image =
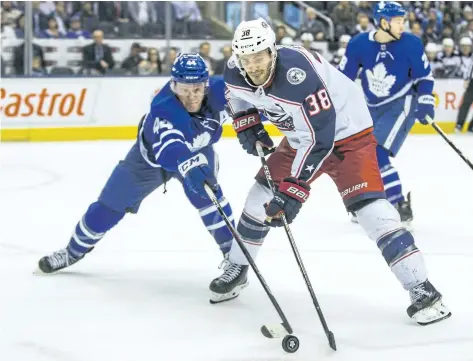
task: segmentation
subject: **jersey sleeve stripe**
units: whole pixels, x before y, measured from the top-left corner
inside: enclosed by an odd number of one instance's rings
[[[166,136],[168,136],[172,134],[175,134],[179,136],[183,140],[185,139],[184,135],[181,131],[174,129],[170,129],[172,130],[167,130],[159,134],[159,141],[155,143],[152,145],[153,149],[155,149],[159,147]]]
[[[155,157],[155,158],[157,162],[163,150],[168,146],[173,143],[178,142],[185,144],[184,143],[181,139],[170,139],[161,146],[159,150],[156,154]]]

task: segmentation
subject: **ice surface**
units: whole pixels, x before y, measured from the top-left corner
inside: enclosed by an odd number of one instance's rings
[[[356,225],[350,223],[334,186],[328,177],[322,177],[315,184],[310,198],[292,228],[296,240],[329,325],[336,337],[339,350],[333,353],[330,349],[282,229],[272,230],[257,262],[301,341],[300,351],[293,355],[285,354],[278,340],[267,340],[258,331],[262,324],[278,322],[278,317],[255,277],[251,275],[251,284],[236,301],[213,306],[209,304],[208,283],[219,274],[220,253],[182,192],[178,183],[169,183],[167,195],[159,190],[146,199],[138,215],[129,215],[105,237],[93,253],[65,272],[52,276],[36,276],[32,274],[40,257],[66,245],[75,224],[98,194],[117,161],[125,155],[132,142],[18,143],[2,144],[0,150],[0,360],[5,361],[245,361],[327,360],[336,361],[410,361],[473,361],[473,307],[472,302],[473,250],[473,173],[439,136],[411,136],[396,161],[405,189],[412,191],[417,245],[425,252],[431,280],[442,293],[453,314],[450,320],[426,327],[416,326],[407,316],[408,296],[390,272],[375,246]],[[238,218],[260,161],[245,154],[235,140],[225,139],[217,146],[221,162],[220,182]],[[473,137],[452,138],[473,159]]]

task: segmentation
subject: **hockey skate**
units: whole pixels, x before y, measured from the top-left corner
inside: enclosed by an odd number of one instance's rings
[[[66,249],[61,249],[52,254],[44,257],[39,260],[38,264],[38,268],[37,272],[39,273],[48,274],[53,273],[62,269],[70,266],[76,263],[84,257],[84,254],[82,257],[76,258],[69,253]]]
[[[410,290],[409,291],[412,304],[407,309],[407,314],[419,324],[423,326],[438,322],[451,316],[451,311],[442,303],[442,296],[427,279],[426,281],[415,287]]]
[[[219,268],[223,268],[224,272],[221,276],[215,279],[211,282],[209,287],[212,292],[210,303],[213,304],[231,300],[239,296],[241,290],[248,285],[247,275],[248,271],[248,265],[241,265],[224,260]]]

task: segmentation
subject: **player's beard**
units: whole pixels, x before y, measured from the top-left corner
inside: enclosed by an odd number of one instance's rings
[[[261,70],[257,72],[257,76],[252,75],[248,74],[248,75],[253,83],[256,85],[261,85],[265,83],[271,75],[271,68],[272,62],[270,62],[265,70]]]

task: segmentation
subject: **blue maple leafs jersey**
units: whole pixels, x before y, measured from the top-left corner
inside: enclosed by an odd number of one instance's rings
[[[210,79],[209,90],[205,98],[199,113],[189,113],[170,89],[169,81],[153,99],[149,111],[144,117],[139,126],[138,139],[141,153],[148,164],[154,167],[161,167],[169,171],[176,172],[178,159],[189,157],[197,153],[203,148],[211,146],[220,139],[222,132],[222,126],[228,115],[224,109],[225,102],[223,79]]]
[[[416,92],[419,96],[433,93],[433,78],[429,62],[424,52],[424,48],[420,39],[410,33],[403,33],[400,40],[384,44],[375,41],[374,37],[375,31],[364,33],[355,36],[349,43],[345,55],[340,63],[339,68],[346,76],[353,80],[360,78],[365,97],[369,106],[379,106],[401,97]]]

